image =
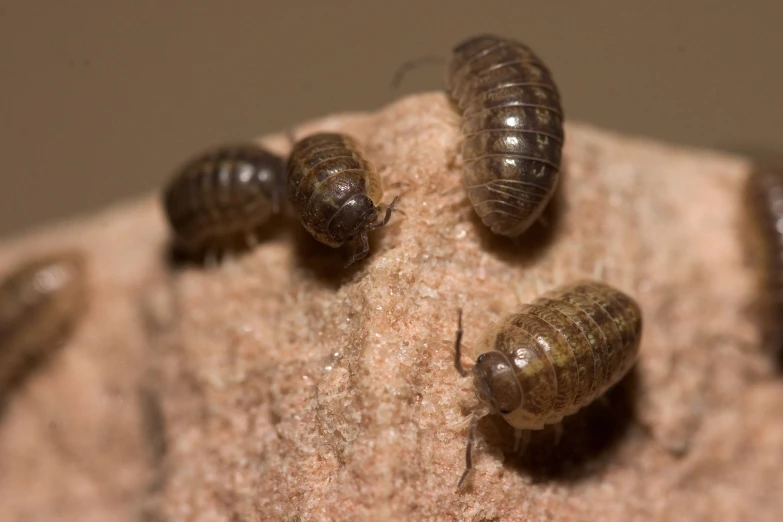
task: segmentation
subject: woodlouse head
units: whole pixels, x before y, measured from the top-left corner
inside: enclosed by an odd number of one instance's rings
[[[494,413],[507,414],[521,407],[523,399],[522,392],[517,379],[514,373],[512,364],[502,352],[487,352],[478,357],[472,371],[475,376],[474,380],[476,387]]]
[[[373,227],[372,226],[378,218],[378,210],[373,203],[372,200],[365,195],[359,194],[348,200],[335,214],[329,222],[328,231],[331,238],[340,243],[346,242],[362,232]]]

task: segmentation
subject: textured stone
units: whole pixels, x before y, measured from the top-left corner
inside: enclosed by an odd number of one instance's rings
[[[628,138],[576,123],[567,124],[562,187],[542,222],[516,242],[491,235],[477,219],[459,182],[459,120],[440,93],[409,97],[373,114],[340,115],[298,127],[297,136],[317,130],[345,131],[359,138],[384,180],[386,204],[399,193],[399,209],[386,228],[371,233],[371,256],[344,271],[348,252],[319,245],[291,217],[252,251],[207,269],[190,265],[168,268],[162,260],[167,234],[156,200],[147,199],[88,220],[7,244],[0,249],[0,269],[31,251],[55,244],[81,244],[91,255],[95,293],[90,314],[57,363],[38,375],[12,400],[0,429],[0,503],[12,521],[37,513],[48,521],[69,510],[61,519],[99,520],[99,513],[143,513],[169,520],[775,520],[783,508],[783,422],[783,385],[759,344],[758,324],[749,313],[756,298],[756,275],[743,249],[741,196],[750,165],[742,158]],[[550,288],[583,277],[599,277],[637,298],[644,312],[644,335],[637,369],[603,400],[567,420],[561,444],[555,445],[552,429],[535,433],[525,455],[513,455],[513,433],[503,422],[488,417],[480,423],[475,469],[463,491],[455,488],[463,469],[468,417],[476,402],[469,379],[460,378],[451,364],[458,306],[464,308],[465,343],[475,343],[486,326]],[[287,139],[277,136],[261,140],[282,153],[288,149]],[[162,420],[153,414],[161,397]],[[50,435],[53,418],[59,440]]]

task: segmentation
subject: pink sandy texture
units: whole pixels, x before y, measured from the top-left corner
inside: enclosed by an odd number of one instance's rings
[[[783,383],[760,344],[759,324],[752,312],[757,301],[757,275],[746,248],[742,193],[751,165],[743,158],[630,138],[576,123],[568,123],[561,187],[545,218],[517,241],[494,236],[478,221],[461,185],[459,118],[441,93],[407,97],[375,113],[337,115],[298,127],[297,135],[324,130],[345,132],[358,138],[383,179],[386,203],[399,194],[399,210],[386,228],[371,233],[371,256],[344,270],[347,253],[317,244],[292,218],[251,251],[210,267],[167,265],[165,253],[169,234],[156,195],[0,245],[0,271],[28,256],[61,246],[78,246],[88,255],[91,306],[67,346],[11,398],[0,422],[0,503],[4,520],[168,520],[173,521],[358,520],[772,521],[783,512]],[[643,339],[636,370],[602,400],[567,419],[559,445],[550,429],[534,433],[526,453],[515,455],[510,427],[488,416],[479,424],[475,468],[462,491],[455,488],[463,468],[468,418],[477,403],[470,379],[460,378],[452,364],[457,308],[464,307],[465,344],[472,345],[489,325],[545,291],[580,278],[600,278],[637,298],[645,314]],[[290,147],[283,136],[258,140],[282,154]]]

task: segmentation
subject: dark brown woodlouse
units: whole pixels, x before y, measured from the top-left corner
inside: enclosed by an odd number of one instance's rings
[[[496,234],[513,237],[522,234],[538,219],[555,192],[559,182],[564,132],[563,125],[564,115],[558,90],[550,72],[541,60],[525,44],[491,35],[481,35],[462,42],[454,48],[447,76],[447,89],[452,100],[462,115],[462,131],[463,181],[473,207],[485,225]]]
[[[354,253],[347,266],[367,256],[369,251],[368,232],[386,225],[396,204],[397,198],[387,207],[382,219],[380,205],[383,194],[381,180],[373,166],[364,156],[356,140],[347,135],[335,133],[316,133],[296,142],[288,160],[288,193],[290,201],[301,218],[302,224],[309,233],[323,244],[337,248],[348,242],[355,243]]]
[[[215,147],[189,160],[175,174],[165,189],[163,199],[166,215],[175,236],[175,248],[190,254],[218,254],[230,247],[240,245],[253,246],[257,239],[256,235],[272,216],[280,213],[285,191],[285,163],[282,158],[257,145],[250,143],[235,143]]]
[[[80,252],[68,250],[29,260],[14,269],[0,284],[0,396],[22,381],[29,371],[44,361],[62,346],[84,312],[87,300],[87,292],[85,278],[85,260]]]
[[[466,469],[459,482],[461,486],[472,466],[471,450],[478,419],[487,414],[500,414],[517,432],[518,438],[528,430],[541,430],[547,425],[558,425],[565,416],[571,415],[602,395],[628,373],[636,359],[642,334],[642,311],[631,297],[608,285],[594,281],[580,281],[549,292],[488,328],[470,353],[475,362],[469,371],[463,367],[461,347],[462,330],[461,311],[455,345],[455,367],[462,376],[472,373],[474,386],[483,406],[471,418],[466,455]]]
[[[757,240],[752,246],[760,256],[760,276],[761,296],[763,304],[762,319],[765,347],[777,358],[779,365],[783,366],[783,166],[757,163],[751,172],[748,181],[748,209],[751,214],[751,224]]]

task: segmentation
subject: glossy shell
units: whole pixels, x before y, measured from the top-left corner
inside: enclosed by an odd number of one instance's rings
[[[379,223],[380,211],[379,207],[383,194],[380,178],[372,165],[364,156],[355,140],[350,136],[334,133],[320,133],[306,137],[295,144],[290,156],[288,166],[288,193],[290,201],[301,218],[302,224],[310,234],[323,244],[336,248],[350,241],[362,240],[364,249],[355,260],[365,256],[368,248],[366,232],[383,225],[388,219],[388,209],[385,220]]]
[[[274,215],[279,213],[284,195],[285,164],[283,159],[254,144],[232,144],[214,148],[190,160],[178,170],[164,191],[164,208],[178,247],[191,252],[220,251],[239,242],[252,242],[252,236]]]
[[[451,99],[462,114],[464,142],[462,146],[463,166],[463,181],[474,208],[485,225],[497,234],[514,237],[522,234],[538,219],[555,192],[560,178],[561,154],[564,140],[563,115],[559,93],[550,72],[538,57],[524,44],[490,35],[485,35],[466,40],[455,47],[448,73],[447,86]]]
[[[73,250],[30,260],[13,270],[0,284],[0,394],[22,380],[29,370],[60,348],[83,314],[86,304],[85,262],[81,254]]]
[[[642,317],[640,308],[629,296],[603,283],[584,281],[564,287],[539,298],[489,328],[475,347],[476,363],[472,370],[476,388],[481,396],[495,413],[501,413],[507,422],[517,429],[530,430],[542,429],[546,424],[556,424],[603,394],[626,374],[635,362],[642,334]],[[500,408],[493,407],[493,403],[505,406]]]

